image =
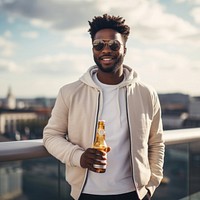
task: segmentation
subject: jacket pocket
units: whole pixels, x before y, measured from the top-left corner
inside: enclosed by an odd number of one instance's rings
[[[137,183],[137,187],[139,187],[139,188],[147,185],[150,179],[151,175],[151,171],[149,162],[148,157],[148,144],[141,141],[137,143],[138,144],[133,147],[135,148],[134,150],[135,154],[133,158],[134,162],[134,169],[135,177],[134,175],[135,180]]]
[[[68,183],[72,186],[73,185],[79,185],[83,183],[84,178],[85,170],[79,167],[72,167],[66,166],[66,179]]]
[[[137,182],[137,185],[139,188],[147,185],[150,179],[151,173],[150,168],[149,168],[147,163],[146,166],[145,166],[142,162],[139,166],[140,170],[139,168],[137,173],[136,171],[135,181]]]

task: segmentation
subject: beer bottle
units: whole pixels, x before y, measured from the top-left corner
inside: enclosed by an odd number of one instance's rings
[[[98,122],[98,126],[95,140],[93,146],[93,148],[98,149],[98,150],[107,152],[108,148],[105,140],[105,121],[103,120],[99,120]],[[106,165],[100,165],[96,164],[95,163],[94,168],[96,168],[98,173],[104,173],[106,170]]]

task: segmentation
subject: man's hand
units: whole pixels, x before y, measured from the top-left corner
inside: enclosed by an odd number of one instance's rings
[[[148,191],[146,195],[142,200],[151,200],[151,195],[149,190],[147,188]]]
[[[99,171],[95,168],[94,169],[94,164],[99,165],[106,165],[107,163],[107,152],[98,150],[93,148],[88,148],[82,155],[80,161],[81,167],[83,168],[87,168],[92,171],[95,172]]]

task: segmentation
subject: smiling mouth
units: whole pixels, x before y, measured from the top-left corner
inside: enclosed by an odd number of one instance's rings
[[[102,63],[102,64],[107,65],[109,65],[113,63],[114,59],[115,58],[108,57],[110,58],[102,58],[100,59]]]
[[[106,56],[102,56],[101,58],[100,56],[100,60],[106,61],[110,61],[114,60],[114,58],[109,56],[110,57]]]
[[[107,61],[111,61],[113,59],[111,58],[104,58],[100,60]]]

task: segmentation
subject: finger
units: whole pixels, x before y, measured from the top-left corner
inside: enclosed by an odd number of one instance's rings
[[[85,153],[88,158],[95,158],[99,156],[102,157],[106,155],[106,152],[105,151],[101,151],[97,149],[88,149]]]
[[[101,158],[100,156],[101,159],[97,159],[91,160],[93,159],[88,160],[87,167],[88,169],[94,172],[99,172],[99,168],[105,168],[103,166],[107,165],[107,163],[106,159],[102,159],[102,156]]]
[[[96,149],[96,154],[102,156],[108,155],[107,154],[106,148],[107,149],[106,147],[104,150],[100,150]]]
[[[92,164],[92,167],[91,165],[89,169],[88,167],[89,170],[94,172],[98,172],[98,168],[97,170]]]
[[[107,154],[111,149],[111,147],[107,147],[106,150]]]
[[[89,169],[88,167],[88,169],[94,172],[99,173],[99,169],[101,168],[101,169],[105,168],[103,166],[106,164],[103,165],[101,162],[97,162],[97,164],[91,165]],[[97,165],[96,167],[94,166]],[[101,165],[102,167],[100,167]],[[97,166],[98,166],[98,167],[97,168]]]
[[[84,157],[87,158],[89,158],[94,159],[97,154],[98,156],[98,153],[96,149],[87,149],[84,153]]]
[[[100,164],[105,165],[105,160],[107,160],[107,153],[105,151],[101,151],[97,149],[91,148],[89,148],[82,154],[81,159],[81,166],[84,168],[92,169],[90,168],[93,167],[93,164]],[[102,162],[103,160],[104,162]]]
[[[96,154],[97,150],[93,148],[89,148],[84,152],[88,155],[91,155]]]
[[[88,160],[87,166],[88,170],[95,172],[98,170],[94,167],[94,161],[89,162]]]
[[[105,154],[94,154],[90,155],[87,159],[89,159],[93,161],[98,160],[106,160],[107,159],[107,155]]]
[[[95,159],[97,160],[94,160],[93,164],[102,165],[106,165],[107,164],[107,160],[103,159],[105,160]]]
[[[103,161],[107,160],[107,153],[103,152],[105,153],[100,154],[96,154],[94,158],[94,160],[103,160]]]
[[[81,158],[80,163],[83,168],[88,168],[89,165],[92,165],[93,161],[94,163],[95,158],[95,154],[92,152],[94,152],[93,149],[88,149],[82,154]]]

